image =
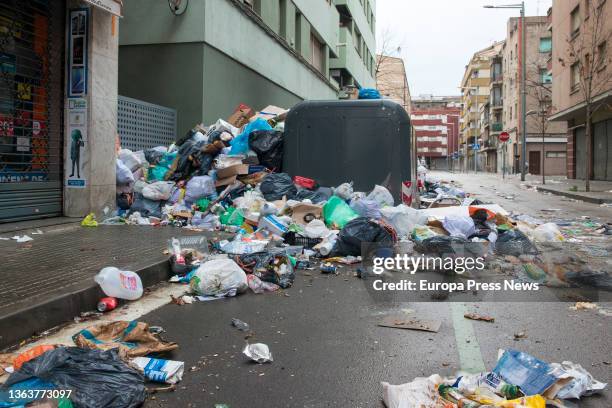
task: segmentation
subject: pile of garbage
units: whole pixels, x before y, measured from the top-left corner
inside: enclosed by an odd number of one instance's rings
[[[500,350],[496,366],[489,372],[462,375],[455,378],[443,378],[438,375],[416,379],[409,383],[398,385],[392,385],[382,381],[384,403],[389,408],[420,407],[453,408],[462,407],[466,408],[485,407],[520,408],[544,408],[548,406],[563,407],[571,406],[567,399],[579,399],[602,391],[607,385],[596,380],[581,365],[566,361],[559,363],[548,363],[526,353],[514,350]]]

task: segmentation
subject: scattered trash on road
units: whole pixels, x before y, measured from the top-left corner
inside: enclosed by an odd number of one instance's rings
[[[268,362],[272,362],[273,360],[272,355],[269,348],[266,344],[258,343],[252,344],[247,344],[243,350],[243,354],[252,360],[258,363],[262,364]]]

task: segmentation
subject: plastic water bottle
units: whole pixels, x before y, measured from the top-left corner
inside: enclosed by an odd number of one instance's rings
[[[140,298],[143,293],[143,286],[139,275],[131,271],[122,271],[115,267],[105,267],[93,279],[99,284],[102,290],[107,296],[128,300],[135,300]]]

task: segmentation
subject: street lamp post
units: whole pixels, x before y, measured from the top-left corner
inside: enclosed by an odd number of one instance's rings
[[[526,97],[527,93],[526,84],[526,34],[525,30],[526,26],[525,21],[525,4],[523,0],[520,4],[513,4],[496,6],[488,5],[483,6],[484,8],[495,9],[497,8],[502,9],[520,9],[521,23],[521,72],[522,70],[521,79],[521,103],[522,107],[521,111],[522,115],[522,130],[521,169],[521,181],[525,181],[526,171],[526,144],[527,134],[526,123],[527,119],[526,110]]]

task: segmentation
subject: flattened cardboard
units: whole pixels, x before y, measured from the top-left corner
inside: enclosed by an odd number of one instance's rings
[[[244,175],[249,173],[249,166],[244,164],[238,164],[222,169],[217,169],[217,175],[218,179],[223,179],[231,177],[231,176]]]
[[[319,206],[311,204],[302,203],[297,205],[292,208],[292,220],[298,224],[305,225],[308,223],[304,219],[305,215],[312,214],[316,218],[321,218],[322,212],[322,206]]]
[[[419,319],[415,317],[405,316],[386,316],[377,326],[393,328],[414,330],[432,332],[438,332],[441,325],[441,321],[437,320],[429,320]]]

